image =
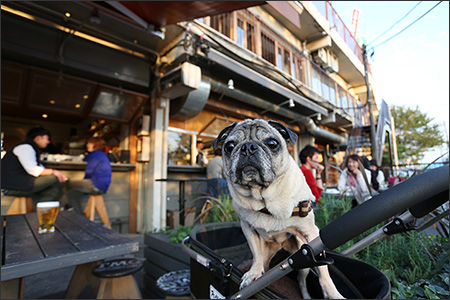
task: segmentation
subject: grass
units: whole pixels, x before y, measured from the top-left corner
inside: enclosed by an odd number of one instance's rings
[[[404,233],[385,237],[355,254],[353,258],[363,261],[382,271],[391,281],[392,289],[391,298],[396,299],[449,299],[449,238],[437,235],[429,235],[419,232],[411,231]],[[351,209],[351,199],[343,198],[338,200],[331,198],[322,198],[320,203],[315,209],[316,225],[321,228]],[[379,228],[385,224],[380,224],[334,250],[341,252]]]

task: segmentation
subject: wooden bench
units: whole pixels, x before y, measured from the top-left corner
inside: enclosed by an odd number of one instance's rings
[[[32,198],[29,196],[19,196],[15,197],[6,214],[6,215],[23,214],[29,213],[33,212],[33,205]]]
[[[103,196],[99,194],[92,194],[89,198],[87,205],[84,211],[85,216],[92,221],[94,221],[95,213],[96,210],[101,220],[104,225],[104,227],[111,229],[111,225],[106,209],[104,201]]]

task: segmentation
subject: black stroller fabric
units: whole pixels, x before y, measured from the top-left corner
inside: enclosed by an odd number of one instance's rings
[[[229,297],[238,291],[240,280],[243,274],[237,267],[250,261],[252,256],[239,222],[227,222],[223,223],[214,223],[197,226],[190,233],[191,248],[200,255],[210,259],[212,267],[207,268],[191,258],[191,297],[205,299],[211,298],[211,290],[218,290],[224,297]],[[390,299],[390,282],[382,272],[372,266],[357,260],[347,257],[335,252],[326,252],[326,255],[334,259],[335,263],[329,267],[330,274],[338,289],[344,297],[354,299],[362,298],[369,299]],[[292,291],[284,295],[282,290],[273,289],[272,286],[277,287],[276,283],[255,294],[252,298],[265,299],[294,298]],[[314,298],[324,298],[316,274],[312,271],[308,276],[307,281],[309,293]],[[282,282],[278,286],[297,288],[296,279],[298,271],[294,271],[278,281]],[[288,256],[282,251],[272,259],[271,266],[277,264]],[[289,280],[293,281],[287,284]]]

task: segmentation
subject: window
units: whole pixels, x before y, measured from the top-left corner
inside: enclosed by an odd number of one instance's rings
[[[283,71],[290,74],[291,67],[290,62],[291,60],[290,53],[289,51],[285,49],[284,52],[283,67]]]
[[[306,68],[305,66],[306,62],[304,58],[302,57],[295,59],[296,63],[296,72],[297,76],[296,78],[302,82],[304,83],[308,82],[306,80]]]
[[[237,20],[237,44],[238,44],[243,47],[245,47],[245,43],[244,45],[245,39],[245,34],[244,23],[242,20],[238,19]]]
[[[347,95],[345,91],[341,88],[339,88],[339,95],[338,106],[339,106],[347,112],[349,112],[349,107]]]
[[[277,57],[277,67],[282,70],[283,61],[282,52],[281,48],[278,48]]]
[[[246,30],[247,36],[247,49],[251,51],[253,51],[255,50],[254,41],[254,26],[247,22],[247,32]]]
[[[191,135],[177,132],[168,131],[168,166],[181,165],[191,165]]]
[[[291,70],[292,68],[292,75],[295,79],[299,79],[297,75],[296,69],[295,58],[292,63]]]
[[[262,56],[262,58],[275,65],[275,43],[273,40],[263,33],[261,33]]]
[[[321,88],[321,84],[320,75],[317,69],[313,67],[312,69],[311,67],[311,72],[312,88],[314,92],[320,95],[322,94]]]
[[[226,13],[224,14],[213,16],[211,18],[211,27],[215,29],[228,37],[230,37],[230,13]]]

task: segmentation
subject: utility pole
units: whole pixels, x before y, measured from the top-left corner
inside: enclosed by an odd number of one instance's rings
[[[375,120],[373,112],[373,108],[372,95],[369,83],[368,68],[366,46],[364,43],[362,47],[363,55],[363,60],[365,75],[365,82],[367,90],[367,101],[369,109],[370,121],[371,144],[372,158],[373,159],[374,159],[378,156],[376,136],[375,124]],[[381,162],[377,162],[377,164],[381,164]]]

